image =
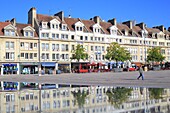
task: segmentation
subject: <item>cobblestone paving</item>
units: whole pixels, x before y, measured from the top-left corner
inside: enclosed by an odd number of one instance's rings
[[[139,74],[138,72],[122,72],[114,73],[116,72],[97,73],[88,73],[80,74],[72,73],[66,74],[48,75],[44,75],[40,76],[36,75],[6,75],[0,76],[0,80],[3,81],[23,82],[27,82],[46,83],[65,84],[80,85],[91,85],[110,86],[120,86],[127,87],[131,86],[140,87],[155,87],[170,88],[170,71],[166,71],[168,70],[164,71],[152,71],[144,72],[145,80],[137,80],[137,78]]]

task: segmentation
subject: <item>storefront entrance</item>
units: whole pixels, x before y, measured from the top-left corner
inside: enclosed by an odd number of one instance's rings
[[[56,63],[54,62],[42,62],[41,64],[42,74],[54,74]]]
[[[38,63],[34,62],[36,63],[32,62],[34,63],[29,62],[31,63],[27,62],[24,62],[26,63],[21,63],[20,66],[21,74],[38,74]]]

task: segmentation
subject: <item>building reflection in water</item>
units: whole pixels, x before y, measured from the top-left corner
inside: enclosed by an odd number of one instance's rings
[[[1,82],[0,101],[0,113],[35,113],[39,112],[48,113],[117,113],[146,113],[166,113],[170,112],[170,89],[154,88],[148,88],[130,87],[124,88],[124,87],[90,86],[84,86],[66,85],[46,84],[24,83],[5,82]]]

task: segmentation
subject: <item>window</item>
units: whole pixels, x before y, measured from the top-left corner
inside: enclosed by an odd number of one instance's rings
[[[94,50],[92,45],[91,47],[91,51],[93,51]]]
[[[52,54],[52,60],[55,60],[55,54]]]
[[[6,49],[14,49],[14,42],[6,42]]]
[[[21,47],[24,47],[24,42],[21,42]]]
[[[5,36],[15,36],[15,31],[10,29],[7,29],[3,32],[5,32]]]
[[[37,53],[34,53],[34,57],[37,57]]]
[[[66,25],[62,25],[62,30],[66,30],[67,26],[66,28]]]
[[[93,41],[93,37],[91,37],[91,41]]]
[[[41,33],[41,37],[44,38],[49,38],[49,33]]]
[[[88,39],[88,37],[86,35],[85,38],[86,42]]]
[[[102,51],[104,51],[104,46],[102,46]]]
[[[71,39],[74,40],[74,35],[71,35]]]
[[[28,59],[28,53],[25,53],[25,59]]]
[[[55,38],[55,34],[53,32],[52,37],[53,38]]]
[[[30,59],[33,59],[33,53],[30,53]]]
[[[42,28],[47,28],[47,23],[46,22],[42,22]]]
[[[104,38],[102,36],[102,41],[104,41]]]
[[[6,59],[9,60],[14,60],[14,52],[6,52]]]
[[[24,53],[21,53],[21,57],[24,57]]]
[[[83,40],[83,36],[80,36],[80,40]]]
[[[30,49],[33,49],[33,43],[30,43]]]
[[[72,49],[70,50],[75,50],[75,46],[73,45],[72,44]]]
[[[56,38],[59,39],[59,34],[56,34]]]
[[[34,43],[34,48],[37,48],[37,43]]]
[[[28,31],[26,31],[25,34],[25,36],[29,37],[28,36]]]
[[[33,37],[33,32],[30,32],[30,37]]]
[[[25,31],[24,34],[25,37],[33,37],[33,32],[31,31]]]

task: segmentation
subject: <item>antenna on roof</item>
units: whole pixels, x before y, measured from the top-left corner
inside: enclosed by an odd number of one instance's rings
[[[51,10],[49,10],[49,15],[51,15]]]
[[[71,18],[71,8],[69,8],[68,15],[69,13],[69,18]]]

